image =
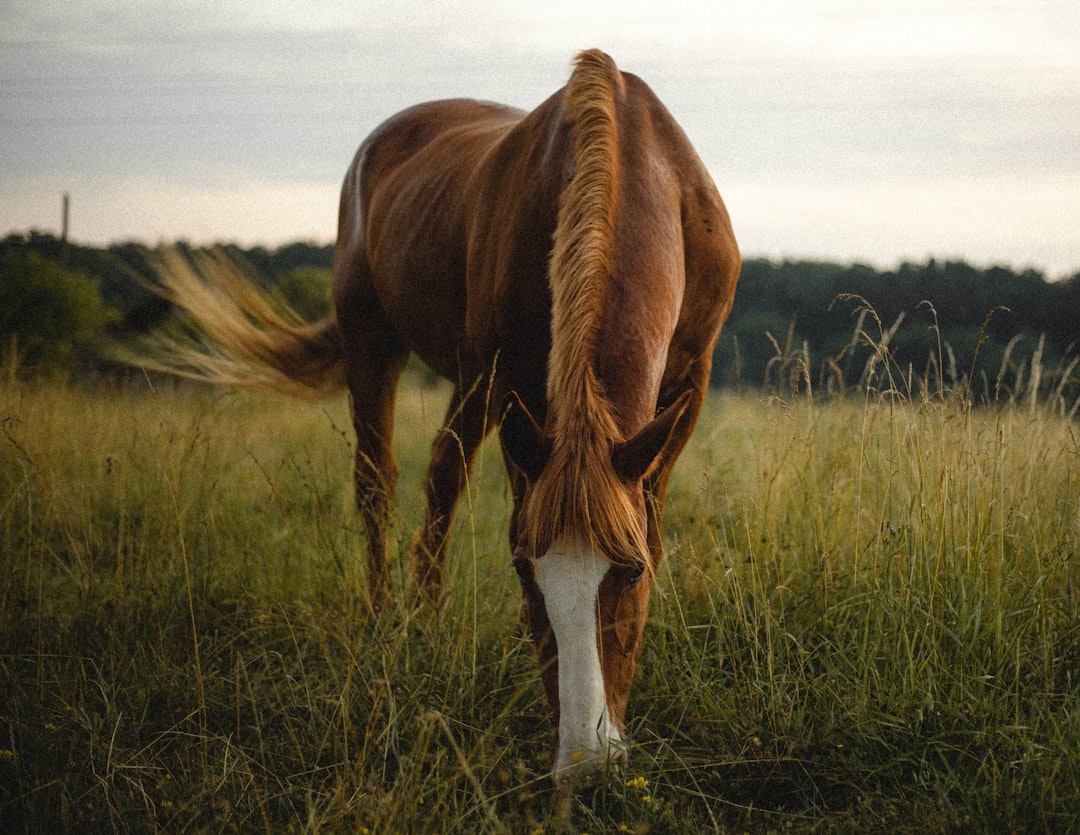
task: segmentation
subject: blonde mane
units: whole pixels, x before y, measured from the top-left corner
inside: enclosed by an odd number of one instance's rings
[[[561,197],[549,272],[552,301],[552,346],[549,358],[547,392],[553,447],[547,467],[535,484],[526,519],[530,542],[539,556],[559,537],[588,542],[593,549],[617,563],[642,563],[647,557],[645,529],[611,463],[611,447],[623,438],[594,366],[599,331],[613,265],[619,166],[616,98],[623,93],[623,80],[613,61],[605,53],[593,49],[579,55],[564,94],[565,117],[573,125],[575,173]]]

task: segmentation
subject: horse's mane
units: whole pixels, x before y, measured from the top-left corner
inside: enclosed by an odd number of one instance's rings
[[[564,94],[565,117],[574,129],[574,176],[562,193],[549,269],[549,281],[552,294],[552,341],[547,380],[547,396],[553,447],[548,463],[533,489],[526,520],[530,541],[537,554],[544,554],[557,538],[581,540],[616,563],[642,563],[647,557],[645,530],[611,464],[611,447],[623,437],[594,367],[598,336],[612,270],[619,172],[616,100],[624,91],[622,76],[610,57],[597,49],[580,53]]]

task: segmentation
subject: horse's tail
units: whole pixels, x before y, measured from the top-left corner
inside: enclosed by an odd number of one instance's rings
[[[310,326],[285,305],[274,302],[242,273],[241,269],[220,251],[196,252],[188,258],[172,247],[157,252],[155,267],[159,283],[153,289],[190,315],[190,320],[154,338],[148,349],[125,360],[156,371],[215,384],[272,391],[307,400],[326,400],[345,388],[343,336],[334,316]]]

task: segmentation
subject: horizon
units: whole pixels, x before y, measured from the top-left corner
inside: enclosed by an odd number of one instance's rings
[[[923,267],[935,264],[962,264],[981,272],[1002,269],[1018,275],[1031,271],[1039,275],[1048,283],[1067,281],[1080,276],[1080,267],[1071,272],[1053,275],[1035,265],[1019,266],[998,261],[979,262],[961,256],[942,258],[931,254],[919,259],[902,258],[891,263],[872,262],[867,259],[841,259],[825,257],[811,257],[773,256],[742,252],[743,264],[752,261],[764,261],[777,266],[784,264],[821,264],[845,268],[868,267],[881,274],[897,272],[904,266]],[[214,241],[192,241],[187,239],[163,240],[152,242],[131,238],[123,238],[101,243],[82,241],[69,236],[65,241],[74,247],[106,251],[114,247],[137,246],[152,250],[159,247],[179,246],[197,249],[211,249],[217,247],[235,247],[244,253],[260,248],[272,253],[297,245],[319,248],[333,247],[335,242],[308,238],[288,240],[268,244],[257,242],[249,244],[226,239]],[[35,229],[9,230],[0,235],[0,241],[14,236],[28,239],[36,236],[48,238],[60,243],[65,242],[59,231]]]

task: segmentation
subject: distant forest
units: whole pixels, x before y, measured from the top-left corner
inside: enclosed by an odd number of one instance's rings
[[[786,391],[803,387],[837,394],[861,386],[963,390],[977,401],[999,401],[1031,387],[1072,400],[1080,396],[1077,368],[1080,356],[1080,271],[1064,281],[1050,282],[1036,270],[1017,272],[1004,267],[978,268],[961,261],[909,263],[884,271],[858,264],[746,259],[732,310],[714,355],[713,385]],[[75,378],[98,378],[112,372],[102,349],[110,341],[125,341],[157,327],[171,315],[170,306],[145,287],[154,280],[149,247],[134,242],[101,249],[66,243],[50,235],[12,235],[0,241],[0,354],[6,374],[63,373]],[[223,247],[230,255],[245,262],[261,285],[312,321],[330,310],[329,282],[333,247],[300,242],[274,249]]]

